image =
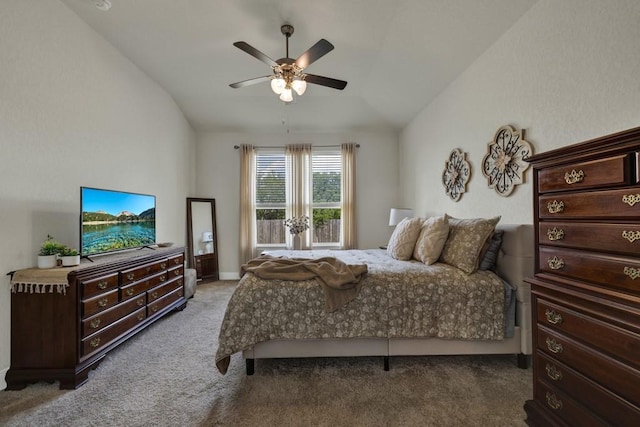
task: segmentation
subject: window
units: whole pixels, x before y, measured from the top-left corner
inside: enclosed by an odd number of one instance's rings
[[[342,164],[340,151],[335,149],[329,150],[325,149],[313,150],[312,159],[312,208],[313,244],[328,244],[339,245],[341,241],[341,180]]]
[[[310,205],[299,209],[308,209],[311,227],[309,233],[314,245],[340,246],[341,242],[341,183],[342,163],[340,149],[321,147],[312,150],[310,165],[304,161],[296,167],[311,169],[302,174],[308,180],[303,187],[306,193],[302,199],[310,201]],[[256,245],[261,246],[285,246],[287,230],[284,226],[283,222],[292,206],[288,190],[293,179],[291,175],[292,166],[287,167],[287,159],[284,148],[280,149],[257,149],[256,154],[256,191],[255,195],[256,221]]]
[[[286,212],[286,180],[285,155],[283,150],[275,151],[269,150],[265,151],[258,151],[256,157],[256,191],[255,195],[256,219],[256,237],[258,245],[284,244],[286,230],[283,223]]]

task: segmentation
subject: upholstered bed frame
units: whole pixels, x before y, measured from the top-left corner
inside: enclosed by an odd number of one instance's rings
[[[436,338],[362,338],[340,339],[278,340],[273,340],[262,342],[243,352],[246,363],[247,375],[254,374],[254,360],[264,358],[341,357],[372,356],[382,356],[384,360],[384,369],[389,370],[389,356],[447,355],[490,354],[516,354],[518,366],[526,369],[528,365],[527,355],[531,355],[532,348],[531,339],[531,322],[530,287],[522,280],[533,275],[534,261],[534,241],[533,226],[522,224],[515,225],[507,224],[496,227],[504,231],[503,241],[498,259],[496,272],[505,280],[517,287],[516,324],[513,337],[499,341],[477,340],[448,340]]]

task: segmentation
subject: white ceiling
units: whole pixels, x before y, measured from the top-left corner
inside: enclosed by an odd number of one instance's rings
[[[96,0],[61,0],[72,10],[169,93],[197,131],[276,131],[284,128],[309,132],[401,129],[518,20],[538,0],[146,0],[110,0],[113,6],[107,13],[95,7]],[[290,40],[290,56],[296,58],[321,38],[329,40],[336,48],[308,67],[307,72],[349,81],[344,91],[309,84],[306,93],[287,106],[280,101],[267,82],[239,89],[229,88],[230,83],[266,75],[271,72],[268,66],[232,45],[237,41],[245,41],[275,60],[285,56],[285,38],[279,30],[283,23],[293,24],[295,31]]]

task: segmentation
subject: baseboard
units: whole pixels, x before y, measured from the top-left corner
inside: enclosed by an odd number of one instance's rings
[[[9,369],[8,367],[1,370],[0,371],[0,390],[2,390],[6,389],[7,385],[5,379],[7,373]]]
[[[239,272],[220,272],[219,276],[220,280],[238,280],[240,279]]]

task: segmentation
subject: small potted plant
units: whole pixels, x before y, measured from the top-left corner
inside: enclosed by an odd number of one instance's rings
[[[80,264],[80,256],[77,249],[64,246],[60,252],[60,257],[62,262],[62,266],[75,266]]]
[[[43,269],[52,268],[57,266],[57,259],[58,255],[61,251],[64,246],[56,241],[54,240],[52,236],[48,235],[46,240],[42,244],[40,250],[38,254],[38,260],[37,264],[38,268]]]

